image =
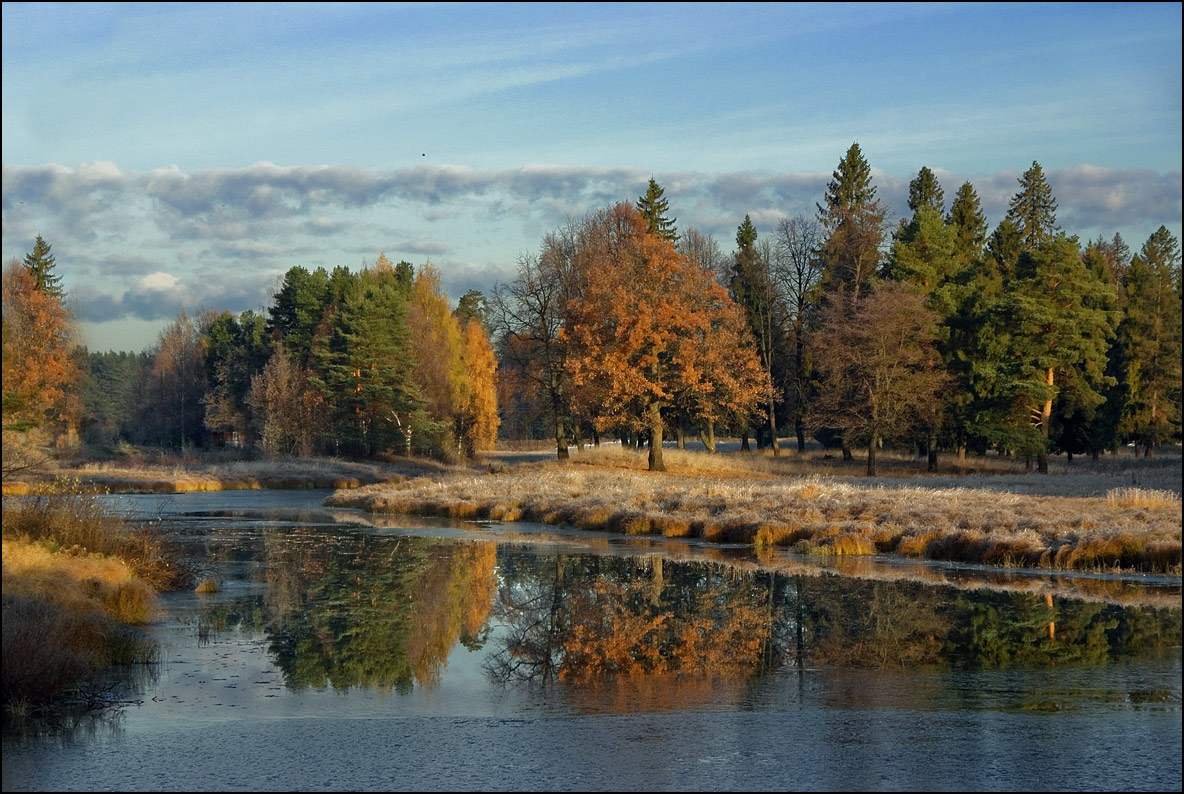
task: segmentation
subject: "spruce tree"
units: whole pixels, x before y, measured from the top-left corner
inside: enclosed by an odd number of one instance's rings
[[[944,192],[931,169],[927,167],[922,167],[915,178],[910,182],[909,189],[908,208],[915,213],[923,205],[928,205],[937,210],[939,214],[944,212]]]
[[[25,255],[23,262],[24,266],[34,278],[37,289],[60,300],[63,296],[63,291],[60,285],[61,278],[52,272],[55,262],[55,258],[51,252],[51,247],[39,233],[35,240],[33,251]]]
[[[820,220],[829,228],[833,228],[840,219],[835,212],[868,205],[874,201],[876,189],[871,180],[870,166],[862,154],[858,143],[853,143],[832,173],[832,179],[828,184],[824,199],[825,205],[818,205]]]
[[[734,254],[733,273],[730,286],[734,300],[742,308],[756,344],[759,359],[772,384],[778,381],[774,370],[777,359],[784,346],[784,329],[786,314],[781,298],[774,284],[768,258],[757,249],[758,232],[747,214],[735,233],[737,248]],[[767,428],[774,455],[778,457],[780,450],[777,440],[774,390],[770,390],[766,407]],[[758,426],[758,446],[761,431]],[[747,432],[742,441],[747,444]]]
[[[1181,297],[1179,292],[1180,254],[1178,243],[1163,225],[1144,244],[1139,254],[1133,257],[1125,279],[1124,290],[1126,299],[1125,316],[1119,332],[1125,365],[1123,379],[1128,392],[1120,428],[1149,454],[1152,448],[1169,440],[1181,427]]]
[[[980,256],[987,237],[987,221],[981,209],[981,204],[973,185],[968,181],[960,185],[945,221],[951,228],[954,237],[955,255],[963,266],[967,267]]]
[[[666,214],[669,210],[669,202],[664,196],[664,190],[651,176],[646,193],[637,200],[636,206],[646,220],[651,233],[671,242],[677,241],[678,235],[675,225],[675,219],[667,218]]]
[[[825,205],[818,204],[819,218],[829,233],[820,253],[824,266],[823,284],[826,290],[846,290],[858,293],[866,290],[880,262],[880,247],[884,239],[883,223],[886,213],[879,200],[875,198],[876,188],[872,183],[870,168],[857,143],[853,143],[835,169],[824,197]]]
[[[1010,201],[1007,218],[1013,221],[1018,227],[1025,249],[1031,250],[1041,243],[1052,238],[1057,230],[1056,223],[1057,202],[1038,162],[1033,161],[1031,168],[1019,178],[1020,190]]]

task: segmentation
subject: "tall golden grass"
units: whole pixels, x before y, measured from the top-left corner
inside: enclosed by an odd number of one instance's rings
[[[133,528],[104,512],[93,493],[78,492],[75,485],[59,483],[55,490],[75,492],[52,492],[23,497],[5,497],[3,508],[3,703],[11,714],[73,701],[96,706],[113,684],[102,672],[110,665],[149,662],[155,658],[156,646],[134,626],[154,618],[156,590],[178,586],[186,581],[189,573],[166,557],[159,535],[147,528]]]

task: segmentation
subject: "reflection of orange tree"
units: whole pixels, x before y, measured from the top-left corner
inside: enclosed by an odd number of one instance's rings
[[[738,678],[761,672],[776,615],[770,608],[767,578],[750,572],[728,571],[709,563],[676,563],[627,559],[559,557],[552,566],[532,567],[529,562],[513,572],[517,580],[504,587],[499,599],[499,615],[508,627],[500,648],[486,664],[491,676],[504,680],[559,680],[585,685],[613,680],[678,677],[685,684],[699,678]]]
[[[704,676],[733,677],[758,672],[763,647],[771,634],[771,621],[761,595],[746,588],[717,588],[698,594],[691,609],[682,613],[663,611],[663,605],[649,602],[649,582],[641,581],[616,582],[601,577],[589,589],[573,595],[569,605],[573,629],[564,644],[565,660],[558,677],[577,683],[588,683],[609,676],[642,676],[678,673],[689,677]]]
[[[273,638],[272,647],[289,687],[367,688],[408,690],[415,684],[435,683],[452,647],[458,640],[474,643],[488,618],[495,588],[496,545],[491,543],[461,543],[425,538],[391,538],[329,535],[321,529],[314,540],[305,530],[269,535],[266,543],[270,589],[268,617]]]

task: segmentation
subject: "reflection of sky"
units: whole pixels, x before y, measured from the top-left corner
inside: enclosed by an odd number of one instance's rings
[[[860,142],[893,220],[904,214],[908,181],[923,164],[935,169],[949,200],[964,179],[973,181],[992,226],[1000,220],[1022,170],[1040,160],[1057,197],[1062,227],[1084,239],[1121,231],[1134,250],[1162,223],[1180,237],[1181,14],[1179,5],[728,4],[698,5],[226,5],[3,5],[3,258],[22,256],[39,232],[51,243],[91,348],[141,349],[181,309],[263,310],[289,266],[358,268],[384,251],[393,261],[433,262],[452,298],[513,276],[515,260],[568,217],[641,194],[651,174],[665,187],[680,228],[696,226],[730,250],[736,227],[747,213],[763,235],[782,217],[814,212],[831,171],[852,141]]]

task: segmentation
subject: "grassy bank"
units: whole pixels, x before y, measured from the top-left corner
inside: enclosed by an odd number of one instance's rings
[[[6,497],[3,507],[3,703],[7,716],[19,716],[71,705],[89,707],[102,705],[115,684],[107,672],[115,666],[153,662],[157,649],[136,626],[154,618],[156,592],[187,584],[187,573],[168,559],[157,536],[147,528],[128,528],[122,520],[106,514],[92,495],[76,491],[72,493],[47,493],[16,499]]]
[[[227,460],[160,456],[154,459],[140,460],[75,461],[65,465],[47,467],[40,476],[3,484],[5,494],[23,494],[45,487],[63,476],[76,480],[85,487],[111,493],[179,493],[201,491],[318,488],[348,489],[367,484],[397,481],[420,474],[445,470],[444,466],[427,461],[411,460],[382,463],[355,462],[332,459]]]
[[[380,512],[449,516],[457,519],[524,520],[629,534],[703,538],[711,541],[788,547],[801,553],[846,556],[884,554],[1005,566],[1087,571],[1126,570],[1181,575],[1180,458],[1133,459],[1049,475],[1027,474],[1000,466],[970,475],[922,476],[914,465],[909,474],[871,480],[805,473],[810,464],[792,456],[722,455],[667,451],[668,473],[645,472],[644,457],[617,448],[578,454],[571,463],[522,463],[515,465],[490,464],[486,473],[453,473],[335,493],[328,504]]]

